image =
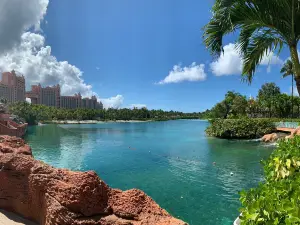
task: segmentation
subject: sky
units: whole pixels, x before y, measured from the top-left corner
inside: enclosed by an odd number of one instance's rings
[[[262,85],[266,82],[275,82],[284,93],[291,94],[291,79],[287,78],[283,79],[279,72],[283,62],[289,57],[289,51],[285,48],[279,56],[270,54],[264,57],[251,85],[241,81],[241,59],[234,48],[234,44],[237,34],[226,36],[224,40],[224,54],[218,59],[212,57],[203,44],[203,27],[212,18],[211,10],[214,0],[142,0],[32,0],[28,1],[20,0],[0,0],[0,71],[14,70],[25,75],[27,90],[33,84],[40,83],[44,86],[60,83],[63,95],[72,95],[78,92],[85,96],[97,95],[106,107],[123,108],[121,107],[145,106],[150,109],[176,110],[186,112],[199,112],[207,109],[223,99],[225,94],[229,90],[237,91],[247,96],[255,96]]]

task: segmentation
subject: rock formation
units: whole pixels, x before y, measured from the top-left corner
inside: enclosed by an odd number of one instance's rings
[[[271,134],[267,134],[262,137],[262,141],[267,143],[271,142],[275,142],[279,139],[279,135],[277,133],[273,133]]]
[[[24,143],[23,139],[5,136],[0,136],[0,208],[17,213],[24,217],[43,225],[185,225],[186,223],[171,216],[142,191],[136,189],[125,191],[112,189],[99,178],[96,173],[92,171],[86,172],[75,172],[64,169],[57,169],[33,158],[30,147]]]
[[[297,127],[296,129],[292,131],[290,135],[285,137],[286,139],[290,139],[295,137],[296,136],[300,135],[300,127]]]

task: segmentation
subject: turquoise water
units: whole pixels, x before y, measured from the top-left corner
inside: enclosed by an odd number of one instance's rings
[[[178,120],[178,121],[137,123],[108,123],[88,125],[47,125],[30,127],[26,139],[32,147],[35,158],[42,160],[54,166],[64,168],[83,171],[88,170],[95,170],[102,179],[112,187],[123,189],[138,188],[144,191],[174,216],[182,219],[192,225],[232,225],[232,221],[237,217],[240,205],[238,199],[240,190],[255,187],[262,178],[262,168],[259,160],[266,158],[271,154],[272,148],[253,141],[231,141],[205,137],[204,131],[208,124],[206,121],[200,121]],[[216,162],[215,167],[212,162]],[[229,175],[233,171],[233,176]]]

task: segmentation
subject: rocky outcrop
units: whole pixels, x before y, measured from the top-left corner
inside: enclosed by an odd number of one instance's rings
[[[184,225],[186,223],[171,216],[142,191],[136,189],[125,191],[112,189],[101,180],[95,172],[75,172],[64,169],[56,169],[40,161],[35,160],[32,156],[30,147],[26,145],[22,139],[3,136],[0,139],[0,208],[14,212],[43,225],[157,225]]]
[[[262,137],[262,141],[267,143],[271,142],[275,142],[279,139],[279,135],[277,133],[273,133],[271,134],[267,134]]]
[[[296,136],[300,135],[300,127],[298,127],[292,131],[290,135],[285,137],[286,139],[290,139],[295,137]]]

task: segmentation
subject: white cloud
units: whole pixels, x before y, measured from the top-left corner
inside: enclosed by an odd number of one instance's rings
[[[43,85],[53,85],[59,83],[61,86],[61,93],[64,95],[72,95],[77,92],[81,92],[83,96],[89,96],[93,94],[91,85],[86,84],[82,78],[83,72],[75,66],[70,64],[66,61],[58,61],[51,53],[51,46],[44,46],[45,39],[42,35],[29,32],[25,32],[21,38],[21,44],[15,47],[0,57],[0,71],[6,71],[15,70],[25,75],[27,86],[31,84],[41,83]]]
[[[64,95],[72,95],[77,92],[81,92],[82,96],[89,96],[96,94],[92,90],[92,86],[85,83],[82,76],[83,72],[75,66],[70,64],[66,61],[59,61],[51,53],[51,46],[46,46],[44,35],[31,32],[25,32],[34,27],[35,32],[40,31],[40,25],[46,13],[49,2],[49,0],[0,0],[0,7],[0,72],[15,70],[25,76],[27,88],[32,84],[41,83],[43,86],[52,85],[59,83],[61,86],[61,93]],[[107,99],[103,99],[107,107],[120,107],[124,98],[120,95]],[[96,67],[97,71],[101,68]]]
[[[180,65],[176,65],[174,66],[172,71],[170,71],[168,76],[163,80],[157,83],[159,84],[178,83],[185,81],[202,81],[206,79],[207,75],[204,70],[206,65],[202,64],[197,65],[194,61],[190,66],[182,68]]]
[[[131,104],[129,108],[147,108],[147,105],[143,104]]]
[[[117,96],[104,99],[100,99],[103,104],[104,108],[108,109],[109,108],[120,108],[122,106],[124,99],[125,98],[121,95],[117,95]]]
[[[262,58],[262,59],[260,63],[260,65],[270,66],[271,65],[281,65],[283,64],[283,60],[280,59],[277,55],[272,52],[268,53]]]
[[[243,63],[241,58],[237,50],[236,49],[234,44],[231,43],[225,46],[224,47],[224,54],[221,54],[219,58],[215,61],[210,64],[210,67],[214,75],[218,76],[229,75],[240,75],[242,71],[242,65]]]
[[[33,27],[34,27],[36,31],[40,30],[40,24],[44,17],[46,13],[49,0],[1,0],[0,3],[0,41],[0,54],[1,54],[17,45],[21,42],[21,36],[23,32]]]
[[[240,75],[242,72],[243,61],[241,56],[237,50],[236,51],[235,44],[231,43],[229,44],[224,46],[224,53],[215,61],[210,64],[210,67],[214,75],[218,76],[231,75]],[[272,52],[265,54],[260,63],[260,65],[265,66],[267,66],[267,73],[271,72],[271,65],[281,65],[283,64],[283,60],[282,60],[276,55]]]

